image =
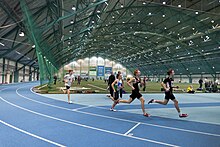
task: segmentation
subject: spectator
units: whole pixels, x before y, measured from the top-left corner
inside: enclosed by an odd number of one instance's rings
[[[123,77],[121,71],[118,71],[118,73],[116,77],[118,77],[120,74],[122,77],[122,85],[119,91],[120,97],[121,99],[122,97],[124,85],[124,82]]]
[[[54,78],[54,85],[56,85],[57,80],[57,76],[55,74],[53,78]]]
[[[78,85],[82,84],[81,83],[81,77],[79,75],[77,80],[78,80],[77,86]]]
[[[144,76],[143,81],[143,91],[147,90],[146,89],[146,80],[147,80],[146,76]]]
[[[193,90],[193,86],[191,84],[187,89],[187,93],[191,93],[194,94],[196,92]]]
[[[113,98],[113,92],[114,92],[111,85],[115,80],[115,77],[112,71],[111,74],[109,77],[108,84],[110,92],[110,94]]]
[[[203,82],[202,77],[199,81],[199,86],[200,84],[199,88],[202,89],[202,86]]]

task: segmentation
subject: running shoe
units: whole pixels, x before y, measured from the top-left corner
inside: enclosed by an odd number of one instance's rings
[[[146,113],[144,114],[143,115],[143,116],[148,117],[150,117],[150,114]]]
[[[74,102],[70,101],[67,103],[71,104]]]
[[[112,108],[110,108],[110,111],[113,111],[115,112],[118,111]]]
[[[148,104],[153,103],[154,99],[151,99],[148,103]]]
[[[180,118],[185,117],[189,116],[187,115],[189,114],[180,114],[179,116]]]

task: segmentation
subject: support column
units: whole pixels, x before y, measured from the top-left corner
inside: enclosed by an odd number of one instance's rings
[[[82,61],[80,61],[80,77],[81,77],[82,65]]]
[[[192,75],[190,73],[189,78],[189,83],[192,83]]]
[[[182,84],[182,74],[180,74],[180,80]]]
[[[31,66],[29,66],[29,81],[32,81],[32,75]]]
[[[23,83],[25,80],[25,65],[23,68]]]
[[[19,71],[18,70],[18,62],[16,62],[15,65],[14,78],[14,82],[18,82]]]
[[[33,81],[37,80],[36,79],[36,69],[34,67],[33,76]]]
[[[2,83],[5,83],[5,58],[3,58],[3,62],[2,71]]]
[[[37,74],[36,72],[37,76],[37,82],[39,79],[39,69],[37,69]]]
[[[88,66],[88,79],[90,79],[90,57],[89,55]]]

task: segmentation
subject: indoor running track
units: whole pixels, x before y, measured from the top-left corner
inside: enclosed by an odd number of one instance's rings
[[[40,83],[34,82],[30,83],[24,83],[5,85],[0,85],[0,146],[2,147],[23,146],[21,147],[30,146],[42,147],[45,146],[60,146],[83,147],[141,147],[176,146],[199,147],[220,147],[220,125],[191,121],[178,118],[174,119],[156,116],[152,116],[149,118],[144,117],[140,114],[131,113],[124,111],[113,112],[108,110],[112,102],[109,99],[105,106],[101,106],[74,104],[67,104],[66,102],[53,99],[32,92],[30,88]],[[201,112],[201,117],[205,117],[205,112]],[[92,95],[82,95],[85,97],[89,97]],[[63,99],[66,99],[66,95],[63,95]],[[149,105],[146,105],[147,108],[151,109]],[[102,99],[106,101],[106,96]],[[138,105],[133,105],[134,107],[139,106],[139,102]],[[125,105],[121,105],[122,109]],[[216,105],[220,106],[218,102]],[[117,108],[120,109],[120,105]]]

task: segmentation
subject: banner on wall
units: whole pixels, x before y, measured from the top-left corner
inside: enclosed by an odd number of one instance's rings
[[[105,67],[105,74],[111,74],[112,70],[112,67]]]
[[[104,76],[104,66],[97,66],[97,70],[98,68],[97,72],[97,76]]]
[[[96,76],[96,67],[90,67],[89,70],[89,75],[92,76]]]

